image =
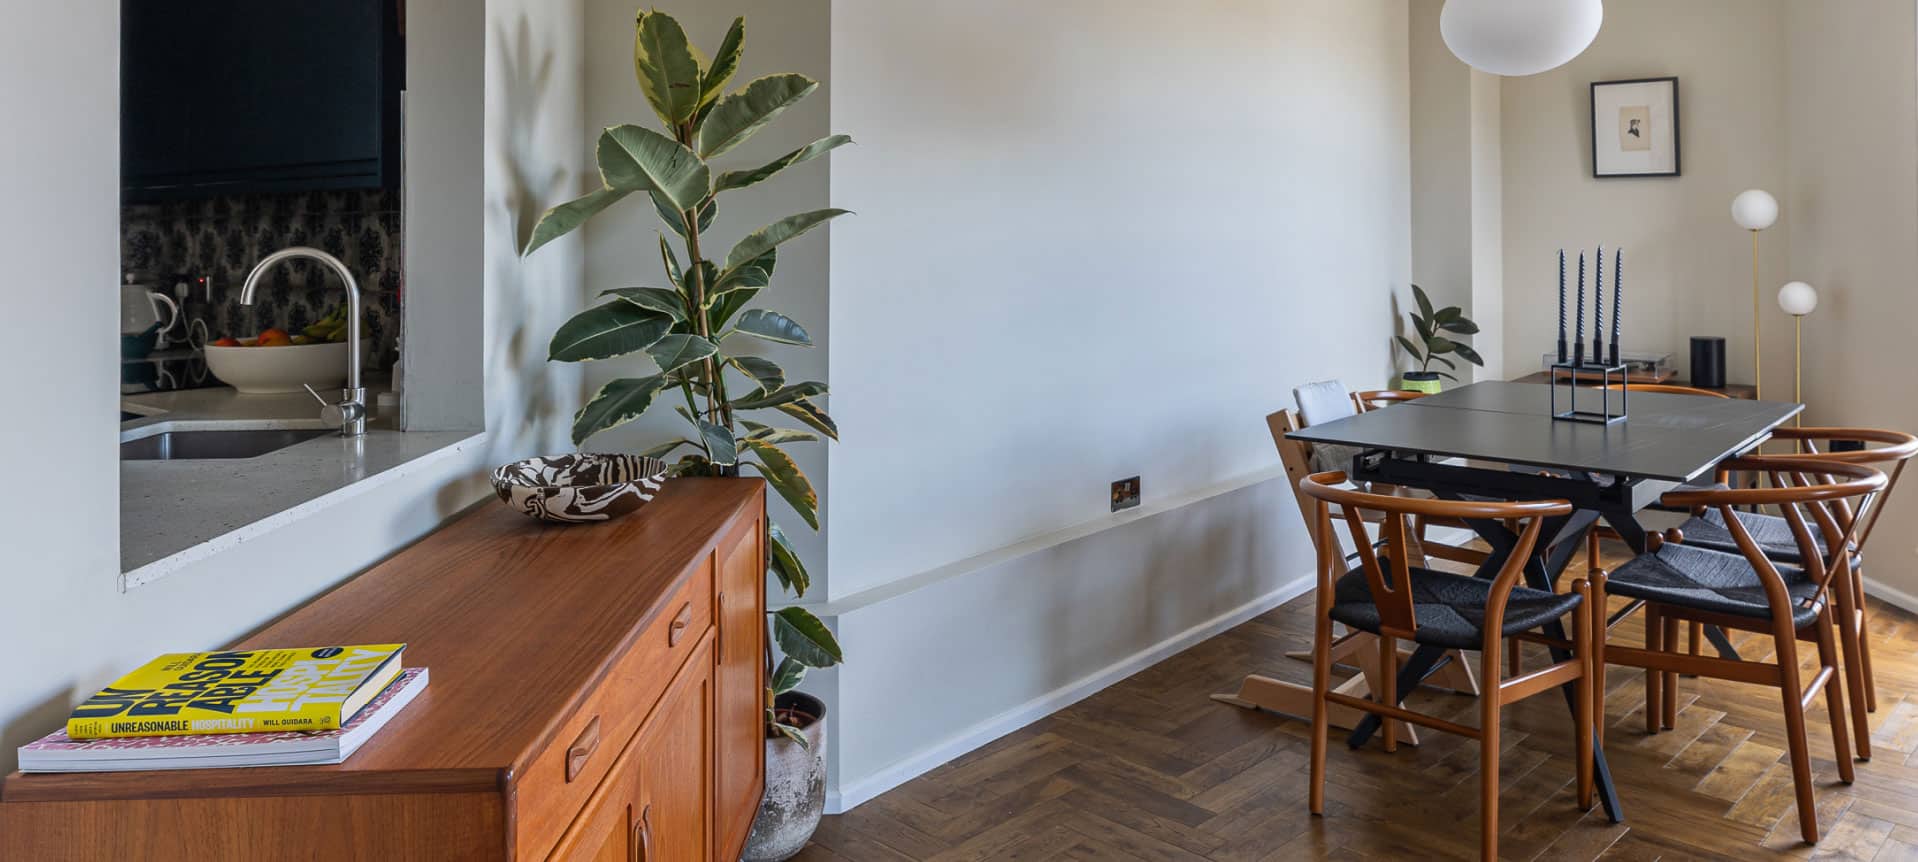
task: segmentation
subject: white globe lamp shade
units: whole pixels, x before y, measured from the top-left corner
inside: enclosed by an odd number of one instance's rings
[[[1738,194],[1732,203],[1731,211],[1735,222],[1744,229],[1755,231],[1765,230],[1774,224],[1779,214],[1779,207],[1775,198],[1764,190],[1752,189]]]
[[[1817,291],[1810,285],[1801,281],[1795,281],[1783,285],[1778,294],[1779,307],[1788,314],[1795,316],[1809,315],[1815,310],[1818,300]]]
[[[1602,0],[1446,0],[1441,13],[1440,27],[1443,41],[1459,59],[1479,70],[1502,76],[1529,76],[1564,65],[1584,51],[1594,41],[1603,20]]]

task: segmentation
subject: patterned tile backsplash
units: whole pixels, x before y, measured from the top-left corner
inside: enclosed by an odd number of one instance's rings
[[[122,271],[137,274],[141,282],[211,276],[212,302],[197,288],[184,309],[188,319],[204,319],[213,338],[251,336],[272,325],[292,332],[321,318],[345,299],[330,272],[310,261],[289,261],[270,271],[252,307],[239,304],[240,288],[253,265],[268,253],[293,245],[315,246],[340,258],[359,281],[363,312],[362,335],[370,345],[369,368],[390,368],[397,356],[403,289],[401,207],[397,190],[242,195],[196,200],[122,206]]]

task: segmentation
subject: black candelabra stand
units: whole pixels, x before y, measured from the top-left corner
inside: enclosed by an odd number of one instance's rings
[[[1614,253],[1610,342],[1606,344],[1604,296],[1604,259],[1602,246],[1598,249],[1593,294],[1593,334],[1590,344],[1592,355],[1587,361],[1585,335],[1585,253],[1580,251],[1576,285],[1576,322],[1569,352],[1566,328],[1566,288],[1564,251],[1559,252],[1557,360],[1551,367],[1550,413],[1554,420],[1609,425],[1626,422],[1629,388],[1628,365],[1621,360],[1619,342],[1622,281],[1622,254],[1615,248]],[[1581,409],[1579,396],[1580,382],[1594,376],[1600,381],[1598,409]],[[1567,389],[1564,409],[1560,409],[1560,385]]]

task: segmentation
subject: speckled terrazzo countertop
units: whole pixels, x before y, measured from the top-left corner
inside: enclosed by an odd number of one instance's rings
[[[358,493],[479,445],[483,434],[474,431],[397,432],[376,411],[366,436],[353,441],[330,434],[249,459],[126,461],[120,463],[120,540],[123,589],[154,581],[186,565]],[[121,424],[122,442],[168,430],[202,430],[328,427],[317,418],[318,404],[305,392],[287,395],[240,395],[229,388],[218,388],[124,396],[121,408],[146,417]],[[385,385],[368,381],[368,400],[372,402]]]

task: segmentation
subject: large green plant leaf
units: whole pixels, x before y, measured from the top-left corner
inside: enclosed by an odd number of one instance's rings
[[[1461,317],[1451,320],[1440,320],[1439,329],[1463,335],[1473,335],[1479,333],[1480,329],[1476,322]]]
[[[625,198],[631,192],[602,188],[569,202],[556,206],[545,211],[538,220],[522,252],[522,256],[528,255],[544,245],[578,228],[593,216]]]
[[[684,277],[683,269],[674,251],[663,234],[659,234],[658,240],[663,267],[672,284],[679,285],[683,283]]]
[[[650,129],[630,123],[604,129],[597,144],[597,158],[602,181],[607,188],[630,192],[643,191],[657,194],[667,203],[679,210],[693,210],[709,192],[711,177],[709,168],[687,147]]]
[[[1429,321],[1435,316],[1434,307],[1426,294],[1419,285],[1411,285],[1416,303],[1419,309],[1419,316],[1423,319]]]
[[[745,265],[727,272],[722,276],[716,276],[708,295],[709,304],[725,294],[733,291],[764,288],[770,284],[771,275],[776,263],[777,250],[772,250]]]
[[[637,21],[634,53],[635,71],[643,93],[663,122],[670,127],[689,121],[698,109],[703,91],[703,73],[681,26],[670,16],[656,11],[641,14]]]
[[[806,330],[796,322],[779,313],[764,309],[750,309],[741,314],[734,328],[741,333],[780,343],[810,346],[812,342]]]
[[[771,391],[783,384],[785,377],[785,372],[779,365],[766,358],[754,356],[730,356],[728,362],[755,381],[762,390]]]
[[[760,167],[750,170],[725,172],[715,180],[714,193],[746,188],[770,178],[786,168],[811,160],[851,141],[849,136],[841,134],[823,138],[797,150],[791,152]]]
[[[665,385],[665,378],[658,376],[620,379],[609,382],[576,414],[571,438],[576,446],[594,434],[630,421],[642,415],[651,405],[657,394]]]
[[[796,419],[834,440],[838,440],[838,430],[835,421],[819,407],[808,399],[802,399],[788,403],[779,405],[775,409]]]
[[[784,694],[796,688],[803,678],[807,667],[787,656],[780,663],[771,678],[769,686],[774,695]]]
[[[685,334],[667,334],[645,349],[658,365],[663,375],[713,356],[719,351],[712,341],[697,335]]]
[[[1458,347],[1457,343],[1440,336],[1434,336],[1427,339],[1428,350],[1432,355],[1436,355],[1453,352]]]
[[[1424,361],[1424,356],[1422,352],[1415,343],[1403,336],[1395,336],[1397,341],[1403,349],[1407,351],[1413,361]]]
[[[764,255],[785,242],[789,241],[838,216],[849,214],[848,210],[829,208],[793,215],[751,233],[734,246],[727,256],[722,277],[754,263]]]
[[[671,328],[673,321],[669,316],[622,301],[603,304],[583,311],[561,326],[554,336],[549,347],[549,360],[572,362],[611,358],[643,350],[661,339]]]
[[[711,463],[723,465],[732,465],[738,462],[737,444],[732,432],[723,426],[702,420],[694,420],[700,431],[703,446]]]
[[[817,395],[824,394],[828,391],[826,384],[814,381],[807,381],[761,394],[752,395],[732,400],[731,405],[737,410],[749,410],[771,408],[797,400]]]
[[[829,628],[808,610],[794,605],[773,612],[775,640],[785,655],[810,668],[827,668],[843,662],[843,651]]]
[[[768,526],[770,567],[784,588],[802,598],[811,585],[809,575],[789,540],[777,525],[769,522]]]
[[[1453,349],[1460,357],[1477,366],[1483,366],[1484,362],[1481,356],[1470,346],[1460,343],[1454,343]]]
[[[701,91],[701,107],[706,108],[715,103],[723,93],[724,88],[736,72],[743,54],[743,44],[745,36],[745,19],[741,17],[734,20],[702,78]]]
[[[760,78],[748,83],[744,88],[720,99],[704,119],[699,130],[699,151],[702,158],[710,159],[721,155],[742,143],[784,111],[817,89],[819,83],[801,74],[785,73]]]
[[[739,441],[761,460],[755,465],[763,473],[774,490],[794,508],[813,529],[818,530],[817,509],[817,496],[809,480],[788,454],[774,444],[749,439]]]
[[[685,223],[681,214],[657,194],[652,194],[651,198],[659,216],[677,236],[684,238],[688,235]],[[703,232],[708,230],[716,217],[717,210],[716,199],[708,197],[700,207],[697,222],[698,229]]]
[[[794,429],[786,429],[761,426],[761,430],[754,431],[748,435],[750,439],[782,446],[789,443],[798,442],[815,442],[819,440],[819,436],[812,432]]]
[[[684,300],[678,291],[665,288],[640,287],[610,289],[601,292],[600,296],[615,296],[638,307],[671,316],[676,320],[682,321],[686,319]]]
[[[683,446],[698,445],[691,441],[680,438],[648,448],[639,453],[643,457],[663,458],[675,450]]]

